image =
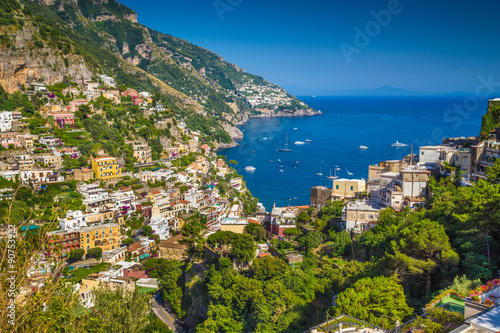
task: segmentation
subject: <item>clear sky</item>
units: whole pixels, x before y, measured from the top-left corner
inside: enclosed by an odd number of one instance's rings
[[[137,11],[139,22],[159,31],[179,37],[211,50],[248,71],[282,86],[299,86],[319,90],[370,89],[388,85],[409,90],[431,92],[473,91],[479,85],[478,76],[492,76],[493,81],[499,82],[497,89],[500,94],[500,48],[498,16],[500,12],[500,2],[491,0],[472,1],[400,0],[381,1],[331,0],[319,1],[271,0],[117,0]],[[372,13],[381,13],[378,24]]]

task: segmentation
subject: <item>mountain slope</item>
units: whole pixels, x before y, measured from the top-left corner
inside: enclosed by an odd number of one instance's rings
[[[0,56],[0,84],[8,91],[13,92],[25,84],[40,79],[49,84],[63,81],[66,77],[77,82],[89,79],[92,74],[103,73],[114,77],[118,83],[126,86],[165,94],[173,112],[185,117],[194,112],[214,118],[223,126],[229,128],[251,116],[266,115],[291,116],[317,114],[314,110],[279,87],[266,81],[262,77],[250,74],[212,52],[183,40],[148,28],[137,22],[137,13],[113,0],[42,0],[38,3],[25,0],[4,0],[0,6],[3,19],[0,28],[1,37]]]

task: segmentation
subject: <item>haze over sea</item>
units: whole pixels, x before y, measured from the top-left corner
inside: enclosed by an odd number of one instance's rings
[[[391,159],[400,159],[404,156],[410,154],[410,145],[414,143],[414,153],[418,155],[418,146],[432,144],[440,144],[443,137],[464,136],[477,136],[480,130],[482,115],[486,112],[487,100],[482,100],[477,108],[469,112],[462,110],[462,114],[447,112],[454,104],[463,105],[465,96],[418,96],[398,97],[321,96],[317,97],[299,97],[306,103],[317,110],[321,110],[323,115],[319,116],[296,118],[270,118],[252,119],[241,128],[245,136],[239,147],[223,150],[218,153],[238,162],[235,167],[239,174],[243,175],[249,189],[269,211],[275,202],[278,206],[310,204],[310,187],[320,185],[331,187],[333,182],[327,178],[334,170],[336,165],[341,169],[336,173],[341,178],[367,178],[369,165]],[[278,152],[278,148],[285,148],[287,134],[292,152]],[[408,144],[408,147],[397,148],[390,146],[397,141]],[[252,166],[257,169],[253,172],[245,172],[245,166]],[[306,139],[314,141],[300,145],[293,144],[297,141],[305,142]],[[359,149],[360,145],[369,146],[366,150]],[[322,172],[322,177],[316,174]]]

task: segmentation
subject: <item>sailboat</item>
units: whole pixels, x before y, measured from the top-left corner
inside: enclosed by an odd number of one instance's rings
[[[321,171],[321,164],[320,166],[320,172],[316,173],[316,175],[321,176],[323,175]]]
[[[292,149],[288,148],[288,132],[286,135],[286,145],[285,143],[286,148],[277,149],[279,150],[277,151],[284,152],[292,152]]]
[[[334,176],[331,175],[331,168],[330,171],[330,176],[326,177],[329,179],[333,179],[331,180],[336,179],[339,177],[336,175],[336,171],[341,169],[337,168],[335,168],[334,171]]]

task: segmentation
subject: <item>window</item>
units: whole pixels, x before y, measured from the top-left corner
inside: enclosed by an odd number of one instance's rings
[[[353,186],[352,187],[351,185],[350,190],[353,191]]]
[[[339,189],[339,185],[336,185],[336,189]]]
[[[89,243],[89,239],[87,239],[87,243]]]
[[[422,152],[421,155],[424,155],[424,152]]]
[[[90,245],[87,245],[87,250],[90,249]]]
[[[110,233],[112,233],[112,229],[110,227],[109,232]]]
[[[89,233],[87,233],[87,238],[89,238]]]

